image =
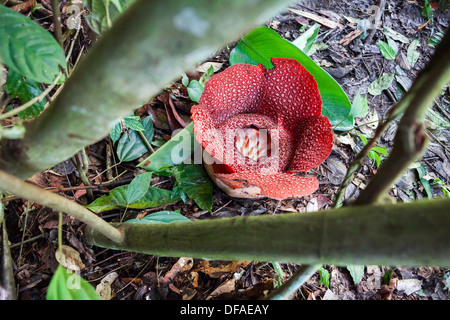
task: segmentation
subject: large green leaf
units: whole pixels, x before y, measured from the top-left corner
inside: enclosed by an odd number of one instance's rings
[[[109,194],[96,199],[91,204],[86,207],[96,213],[115,209],[127,207],[131,209],[142,209],[156,207],[176,202],[181,199],[178,197],[174,198],[171,191],[150,186],[144,196],[136,200],[132,203],[128,204],[127,196],[129,185],[125,185],[113,189]]]
[[[174,175],[178,184],[189,197],[194,200],[201,209],[205,210],[212,211],[212,195],[213,187],[211,182],[207,175],[201,167],[200,165],[192,164],[180,164],[174,171]]]
[[[24,79],[22,75],[11,69],[8,72],[6,84],[6,92],[11,95],[12,98],[17,98],[24,104],[36,97],[40,95],[42,91],[38,83],[30,79]],[[18,113],[18,116],[22,119],[28,119],[33,118],[37,116],[43,111],[46,101],[45,97],[42,101],[35,103],[23,111]]]
[[[232,51],[230,55],[230,64],[244,63],[257,65],[261,64],[268,68],[274,68],[270,61],[272,57],[279,58],[289,58],[297,60],[300,63],[313,75],[318,85],[323,103],[322,114],[328,117],[333,126],[339,125],[334,129],[341,130],[350,130],[353,126],[353,118],[349,113],[351,108],[351,104],[347,96],[338,83],[324,70],[316,64],[313,60],[291,43],[280,36],[272,29],[265,27],[257,27],[244,36],[238,44]]]
[[[147,215],[141,219],[135,218],[137,219],[131,219],[126,221],[126,223],[150,224],[164,224],[176,222],[188,222],[192,221],[188,218],[177,212],[171,211],[161,211],[159,212],[158,212]]]
[[[156,171],[168,165],[176,165],[181,163],[190,157],[195,148],[200,144],[195,140],[193,130],[193,124],[192,122],[187,126],[181,130],[166,143],[137,166],[149,171]]]
[[[66,69],[66,62],[64,52],[52,35],[37,23],[23,15],[0,4],[0,61],[11,69],[31,80],[41,83],[52,83],[60,72],[59,65]]]
[[[46,300],[100,300],[100,299],[94,288],[90,283],[83,279],[80,275],[73,271],[69,271],[61,265],[59,265],[54,274],[49,284],[46,296]]]

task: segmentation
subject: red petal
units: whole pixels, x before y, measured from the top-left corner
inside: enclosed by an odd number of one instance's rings
[[[309,195],[316,191],[319,185],[318,180],[314,177],[302,177],[291,174],[283,173],[265,175],[257,173],[233,173],[229,174],[216,174],[217,179],[221,180],[222,183],[232,189],[234,196],[239,196],[238,192],[240,188],[249,190],[253,186],[257,186],[261,193],[259,195],[256,193],[252,195],[255,197],[263,195],[273,199],[279,199],[294,198]]]
[[[330,154],[332,147],[333,135],[331,125],[327,117],[323,116],[314,116],[302,120],[295,132],[296,141],[295,142],[294,155],[289,168],[289,172],[304,172],[321,164]]]
[[[274,68],[265,71],[266,87],[262,105],[257,112],[271,117],[274,119],[281,120],[285,127],[289,132],[293,132],[297,127],[300,120],[307,117],[321,114],[322,104],[317,84],[312,75],[296,60],[283,58],[271,58]]]
[[[242,113],[252,113],[261,103],[264,90],[264,85],[265,81],[263,72],[261,68],[257,66],[246,64],[236,64],[217,74],[210,78],[206,84],[198,106],[194,106],[191,111],[194,116],[200,110],[207,111],[214,124],[218,124],[223,121],[234,115]],[[202,121],[198,116],[196,121]]]

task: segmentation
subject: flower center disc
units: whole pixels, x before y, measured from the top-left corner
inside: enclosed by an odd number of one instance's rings
[[[270,138],[267,129],[244,128],[237,130],[235,138],[235,146],[238,151],[244,156],[256,161],[268,156],[268,153],[270,149]]]

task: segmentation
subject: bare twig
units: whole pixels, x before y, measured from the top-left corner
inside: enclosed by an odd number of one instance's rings
[[[5,172],[0,170],[0,185],[2,190],[9,192],[48,207],[58,211],[66,213],[87,224],[113,241],[118,242],[122,241],[124,236],[122,232],[111,225],[87,209],[80,205],[52,192],[40,188],[34,185],[21,180]]]

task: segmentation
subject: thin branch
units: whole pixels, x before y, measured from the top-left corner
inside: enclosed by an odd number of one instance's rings
[[[121,242],[124,237],[123,233],[84,207],[78,204],[52,192],[40,188],[30,183],[28,183],[5,172],[0,170],[0,185],[2,190],[22,197],[50,208],[56,211],[64,212],[85,223],[115,242]]]
[[[275,290],[269,295],[268,299],[273,300],[291,300],[299,288],[314,275],[321,266],[322,265],[302,265],[290,278],[287,282],[285,282],[282,286]]]
[[[438,47],[431,61],[421,73],[410,90],[405,95],[400,102],[390,115],[391,118],[399,114],[400,110],[404,109],[404,114],[398,125],[398,130],[394,142],[394,146],[389,156],[380,167],[377,173],[371,180],[354,203],[356,205],[368,204],[377,202],[385,194],[402,173],[407,169],[410,164],[424,153],[428,140],[423,123],[426,113],[436,96],[440,94],[441,88],[450,81],[450,65],[448,62],[448,52],[450,52],[450,32],[448,31]]]
[[[385,130],[408,109],[410,114],[404,121],[411,122],[412,118],[417,119],[423,119],[425,113],[428,107],[439,93],[442,86],[448,82],[450,69],[445,53],[450,51],[449,43],[450,31],[445,36],[432,59],[425,69],[421,72],[411,88],[394,107],[389,110],[385,121],[379,124],[374,135],[350,164],[349,168],[343,181],[333,207],[339,207],[347,186],[352,181],[353,176],[360,167],[369,152],[379,139]],[[404,125],[405,129],[411,130],[413,124]],[[363,203],[360,199],[357,203]],[[387,166],[385,161],[383,166]],[[386,180],[386,184],[391,183]],[[381,180],[384,178],[376,178]]]

